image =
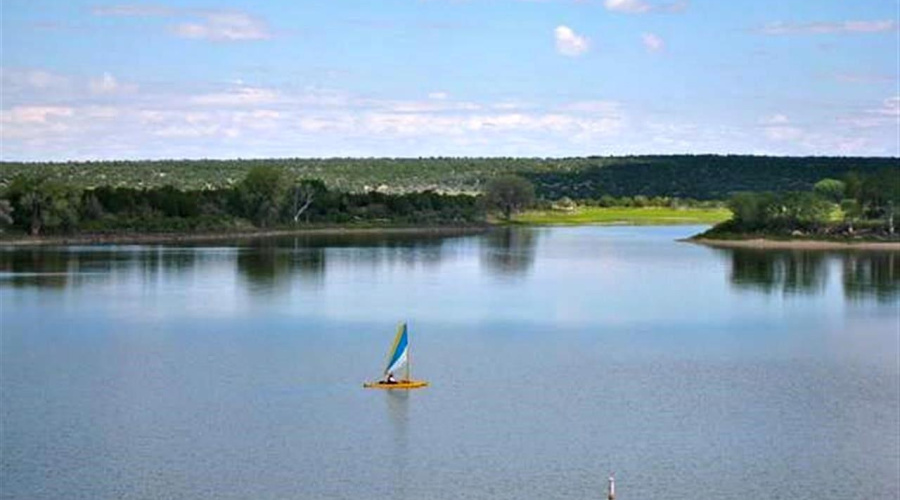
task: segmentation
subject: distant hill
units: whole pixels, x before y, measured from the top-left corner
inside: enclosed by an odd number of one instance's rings
[[[596,164],[566,171],[537,171],[524,174],[536,184],[540,194],[553,200],[565,195],[571,198],[589,198],[607,194],[614,196],[664,196],[699,199],[723,199],[737,191],[809,191],[815,183],[824,178],[839,178],[852,171],[866,173],[893,168],[900,176],[900,159],[890,158],[780,157],[699,155],[695,156],[655,156],[601,159]]]
[[[251,167],[262,164],[280,166],[297,177],[321,179],[331,188],[354,192],[374,190],[396,193],[431,189],[444,192],[478,192],[487,180],[501,174],[516,173],[532,180],[540,197],[556,199],[566,196],[576,199],[597,198],[603,195],[622,196],[667,196],[700,199],[721,199],[736,191],[776,191],[809,190],[815,182],[827,177],[838,178],[851,171],[866,173],[884,169],[896,169],[900,176],[900,158],[792,157],[679,155],[672,156],[589,157],[549,159],[531,158],[483,158],[353,159],[345,158],[323,159],[189,160],[38,163],[0,162],[0,184],[5,184],[17,174],[46,175],[80,187],[114,186],[145,187],[172,185],[185,189],[201,189],[227,186],[240,181]]]

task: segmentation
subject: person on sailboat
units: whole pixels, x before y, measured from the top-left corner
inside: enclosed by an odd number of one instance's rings
[[[390,384],[396,384],[398,383],[392,372],[389,372],[386,377],[383,383]]]

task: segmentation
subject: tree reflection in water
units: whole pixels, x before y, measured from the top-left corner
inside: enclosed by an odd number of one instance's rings
[[[900,252],[870,252],[866,253],[851,253],[844,255],[842,276],[845,296],[851,299],[862,299],[873,298],[883,301],[895,300],[900,294]]]
[[[290,240],[278,239],[263,239],[252,241],[249,246],[240,249],[236,261],[238,273],[254,292],[273,292],[296,278],[317,285],[321,285],[326,269],[326,253],[324,247],[307,246],[297,239]]]
[[[528,274],[534,265],[537,240],[537,231],[528,228],[504,227],[493,230],[482,238],[481,261],[483,266],[491,273],[499,277],[520,277]]]
[[[49,288],[63,288],[68,284],[70,256],[67,252],[55,250],[33,249],[17,250],[0,251],[0,271],[3,275],[2,283],[16,288],[34,286]]]
[[[900,293],[900,252],[867,252],[779,251],[752,249],[719,250],[729,255],[731,261],[730,280],[733,287],[771,293],[777,292],[784,293],[817,294],[824,292],[830,270],[838,265],[842,266],[842,283],[845,296],[852,299],[873,298],[886,301],[895,299]]]
[[[127,269],[130,265],[143,259],[144,253],[140,247],[133,249],[120,249],[104,247],[68,247],[64,248],[32,248],[8,250],[0,250],[0,283],[14,287],[32,287],[64,289],[69,286],[81,284],[86,282],[107,279],[118,269],[123,268]]]
[[[327,270],[327,261],[337,265],[373,268],[384,265],[433,267],[439,265],[444,257],[444,247],[449,238],[419,234],[348,234],[344,235],[310,235],[287,238],[274,238],[254,240],[244,243],[237,255],[236,263],[239,274],[254,293],[266,293],[274,291],[296,280],[321,287]]]
[[[755,289],[769,293],[774,292],[813,294],[822,292],[826,286],[828,272],[826,255],[820,252],[786,251],[777,251],[746,249],[735,249],[731,251],[731,283],[737,288]]]

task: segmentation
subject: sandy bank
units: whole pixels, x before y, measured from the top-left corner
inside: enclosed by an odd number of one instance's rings
[[[773,240],[769,239],[723,240],[700,238],[686,239],[681,241],[720,248],[783,249],[808,250],[857,250],[880,251],[900,251],[900,242],[850,242],[803,240]]]

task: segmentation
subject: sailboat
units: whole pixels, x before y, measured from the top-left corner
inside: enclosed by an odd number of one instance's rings
[[[419,380],[413,380],[410,375],[410,350],[407,324],[405,322],[400,324],[391,348],[388,354],[386,366],[383,373],[384,379],[374,382],[368,382],[364,383],[364,388],[393,389],[407,390],[420,388],[428,386],[428,382]],[[404,377],[398,380],[389,380],[394,373],[404,367]]]

